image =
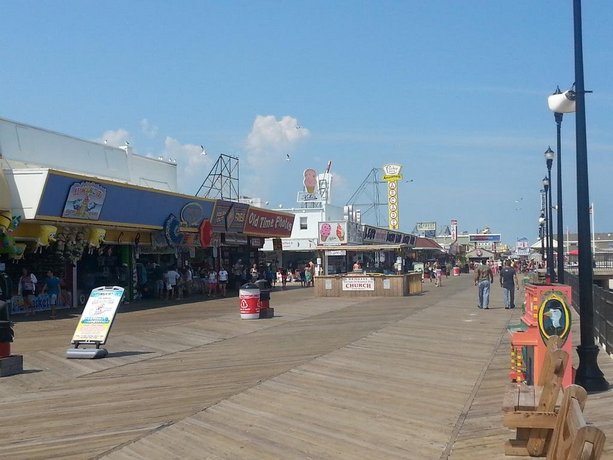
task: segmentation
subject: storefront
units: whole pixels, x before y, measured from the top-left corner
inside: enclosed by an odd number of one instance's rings
[[[416,237],[413,235],[367,225],[361,226],[352,222],[335,221],[319,223],[318,256],[318,263],[321,267],[320,271],[321,275],[331,275],[351,272],[356,264],[364,271],[372,273],[391,273],[406,272],[412,269],[411,250],[415,246]]]
[[[11,207],[5,231],[0,232],[3,244],[0,250],[0,260],[10,278],[17,282],[22,267],[26,267],[38,277],[40,289],[49,268],[62,279],[65,296],[61,297],[65,306],[83,304],[92,288],[102,285],[118,285],[124,287],[129,301],[151,296],[154,282],[161,272],[171,267],[182,269],[197,265],[218,268],[223,264],[228,270],[235,259],[243,258],[250,263],[257,263],[258,248],[262,246],[264,237],[289,236],[294,215],[250,207],[246,205],[185,195],[50,169],[9,170],[11,189]],[[14,294],[12,301],[12,312],[21,313],[23,300]],[[43,295],[36,298],[37,309],[44,310],[48,305]]]

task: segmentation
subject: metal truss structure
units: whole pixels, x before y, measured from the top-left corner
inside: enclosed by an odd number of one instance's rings
[[[221,154],[213,166],[195,195],[207,198],[228,200],[229,201],[239,201],[239,158]]]

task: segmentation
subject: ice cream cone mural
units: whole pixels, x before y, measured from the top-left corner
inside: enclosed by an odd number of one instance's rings
[[[308,194],[309,193],[315,193],[317,185],[317,173],[314,169],[311,168],[304,170],[304,178],[303,183]]]

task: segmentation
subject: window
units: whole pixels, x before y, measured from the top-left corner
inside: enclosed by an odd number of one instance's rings
[[[307,217],[300,217],[300,229],[302,230],[306,230],[307,228]]]

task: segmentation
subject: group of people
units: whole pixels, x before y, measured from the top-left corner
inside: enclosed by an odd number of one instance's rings
[[[494,281],[494,271],[491,265],[484,261],[474,269],[474,283],[478,288],[478,308],[483,309],[489,309],[490,291],[491,285]],[[502,267],[499,271],[499,277],[500,285],[503,289],[503,298],[505,309],[511,309],[515,308],[515,290],[519,290],[519,284],[516,270],[513,266],[511,260],[507,259]]]
[[[434,282],[436,287],[442,286],[442,278],[444,273],[447,277],[449,274],[445,266],[437,262],[428,263],[425,269],[429,275],[430,282]]]
[[[314,286],[314,279],[316,266],[311,260],[299,269],[287,269],[282,267],[277,270],[276,281],[281,283],[283,288],[285,288],[288,282],[299,281],[302,287],[310,287]]]
[[[170,300],[175,299],[181,299],[192,294],[194,290],[194,273],[191,267],[187,266],[182,269],[171,267],[162,273],[161,277],[156,280],[156,297],[162,299]],[[198,274],[201,280],[203,280],[205,293],[210,297],[215,296],[218,292],[225,297],[227,293],[227,286],[229,279],[229,272],[221,265],[218,271],[210,267],[203,267],[199,270]]]
[[[37,293],[49,295],[49,303],[51,310],[51,314],[50,319],[56,319],[56,308],[62,292],[61,285],[61,281],[59,277],[55,276],[53,270],[48,270],[40,288],[37,289],[38,280],[34,273],[31,273],[28,268],[24,267],[18,283],[18,293],[22,298],[26,316],[33,316],[35,312],[34,298]]]

